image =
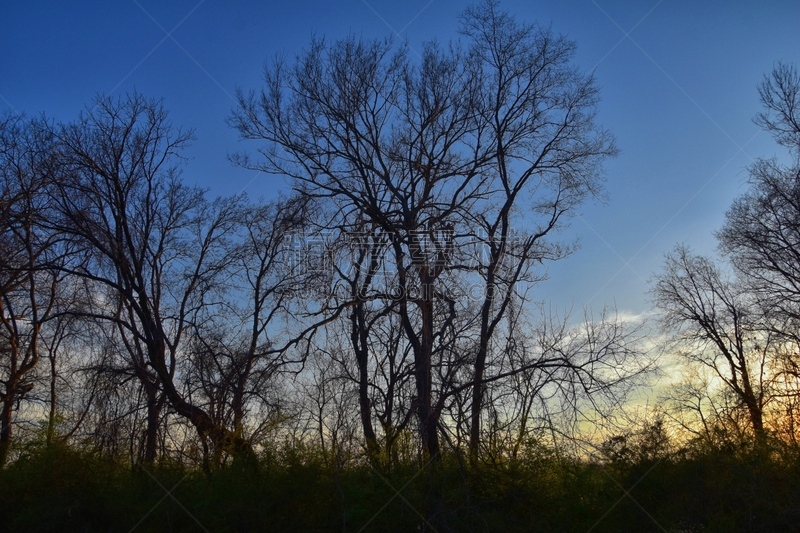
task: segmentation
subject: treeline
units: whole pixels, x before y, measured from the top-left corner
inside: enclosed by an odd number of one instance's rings
[[[574,43],[548,29],[520,23],[492,1],[464,11],[459,43],[428,43],[419,57],[392,41],[318,40],[290,61],[280,58],[266,68],[263,89],[240,93],[229,122],[258,153],[234,155],[234,163],[288,179],[292,190],[267,202],[240,196],[213,198],[181,177],[184,152],[193,134],[172,124],[161,102],[136,93],[117,98],[100,96],[71,122],[9,114],[0,118],[0,408],[0,465],[5,479],[55,480],[36,470],[57,457],[101,494],[141,490],[155,471],[189,477],[198,503],[237,476],[252,475],[252,494],[270,495],[267,479],[301,492],[292,475],[327,494],[313,511],[286,504],[286,513],[331,513],[313,527],[355,523],[345,503],[363,482],[378,494],[419,472],[415,520],[454,524],[440,509],[502,509],[534,519],[519,502],[536,501],[553,525],[583,506],[605,506],[608,468],[626,491],[657,464],[674,466],[675,487],[690,492],[687,469],[719,454],[728,469],[755,456],[754,481],[796,467],[800,285],[800,80],[794,67],[779,65],[759,86],[765,110],[756,120],[790,152],[791,164],[761,159],[751,167],[752,187],[730,210],[720,237],[723,261],[701,258],[682,247],[670,254],[652,289],[668,352],[686,369],[684,379],[665,391],[644,425],[614,426],[628,410],[628,396],[655,373],[653,339],[609,310],[580,320],[551,312],[535,295],[552,265],[576,249],[558,235],[583,203],[602,196],[602,163],[617,152],[613,137],[595,120],[599,94],[592,78],[572,66]],[[567,495],[582,502],[576,508],[555,504]],[[580,499],[581,482],[597,490]]]
[[[237,156],[237,162],[294,179],[293,192],[266,203],[241,196],[212,199],[181,177],[181,157],[193,134],[173,125],[161,103],[138,94],[98,98],[72,122],[9,115],[3,119],[0,140],[3,178],[2,367],[0,465],[12,458],[15,433],[43,423],[46,442],[76,442],[134,466],[168,459],[214,472],[235,457],[252,457],[273,438],[312,439],[326,452],[363,453],[374,464],[389,464],[401,455],[440,461],[443,444],[476,459],[487,446],[515,449],[542,427],[559,436],[596,411],[619,405],[632,379],[647,368],[629,341],[635,334],[609,313],[573,326],[569,318],[531,314],[529,291],[546,276],[546,265],[569,254],[573,247],[550,238],[582,202],[600,193],[601,162],[615,151],[612,137],[594,121],[597,92],[592,79],[570,65],[574,44],[548,30],[522,25],[490,3],[463,14],[464,45],[427,44],[421,60],[413,62],[406,47],[351,38],[333,43],[317,41],[291,64],[276,63],[266,71],[265,88],[257,94],[241,92],[230,122],[247,139],[260,139],[260,159]]]

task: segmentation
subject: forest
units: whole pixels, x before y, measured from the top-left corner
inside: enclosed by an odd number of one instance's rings
[[[6,112],[0,123],[0,530],[19,531],[789,531],[800,528],[800,75],[792,64],[780,63],[753,84],[764,110],[753,119],[783,150],[779,157],[766,154],[747,168],[748,190],[731,205],[717,233],[718,254],[707,258],[677,244],[651,282],[652,319],[632,320],[612,308],[559,313],[536,295],[560,260],[580,251],[562,233],[583,204],[604,196],[604,163],[619,154],[613,134],[596,119],[602,95],[593,77],[573,66],[575,43],[545,27],[523,23],[489,0],[462,12],[460,41],[427,43],[420,57],[395,40],[314,38],[305,50],[266,64],[262,87],[239,89],[228,122],[243,140],[231,163],[290,184],[269,201],[240,195],[213,198],[181,174],[194,132],[173,123],[163,101],[140,93],[96,96],[73,121]]]

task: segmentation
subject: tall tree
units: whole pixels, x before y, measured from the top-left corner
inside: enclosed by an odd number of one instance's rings
[[[680,334],[680,352],[690,361],[708,367],[747,412],[751,431],[760,439],[764,434],[764,409],[770,395],[769,390],[768,356],[772,343],[760,334],[757,312],[751,297],[738,282],[725,276],[711,260],[691,254],[685,247],[677,247],[667,258],[663,272],[658,276],[653,293],[656,305],[663,312],[662,319],[664,327]]]
[[[63,302],[61,295],[64,275],[57,269],[65,255],[65,248],[56,234],[46,230],[42,222],[49,217],[51,208],[48,198],[48,189],[52,186],[56,155],[53,142],[43,122],[12,115],[0,118],[0,245],[2,249],[0,260],[0,386],[0,467],[7,461],[13,434],[13,413],[34,387],[33,374],[43,357],[55,359],[57,346],[45,342],[46,325],[61,309]]]
[[[800,76],[794,66],[779,63],[758,87],[763,110],[754,120],[789,152],[789,164],[783,163],[776,158],[756,160],[749,168],[749,190],[734,202],[726,214],[725,225],[716,235],[725,261],[734,269],[735,277],[723,275],[721,267],[710,259],[693,255],[685,247],[679,247],[667,257],[664,270],[656,279],[654,293],[656,305],[662,310],[664,326],[681,333],[688,358],[710,369],[739,407],[744,407],[751,431],[761,438],[765,434],[769,404],[792,404],[797,395],[798,381],[796,350],[800,337],[797,332],[800,325]],[[701,389],[689,387],[687,391],[695,398],[695,409],[699,410]]]
[[[173,127],[161,103],[134,93],[121,99],[101,97],[74,122],[55,129],[63,155],[62,175],[55,198],[60,215],[53,226],[69,238],[90,259],[86,266],[66,268],[68,272],[97,287],[94,309],[84,314],[116,325],[126,346],[132,367],[147,393],[148,417],[148,458],[152,460],[162,392],[170,406],[193,426],[207,451],[204,468],[210,469],[213,450],[224,446],[245,453],[246,444],[229,429],[219,426],[208,412],[194,403],[181,391],[177,377],[182,363],[182,348],[194,322],[231,259],[221,245],[234,228],[235,201],[206,202],[203,191],[182,183],[176,163],[192,135]]]
[[[204,309],[193,324],[193,333],[190,351],[194,360],[189,378],[203,395],[209,409],[219,424],[230,428],[236,437],[250,441],[269,420],[268,415],[258,420],[247,416],[248,412],[269,403],[267,395],[271,379],[282,367],[298,361],[288,356],[290,348],[299,345],[307,332],[304,321],[295,314],[297,297],[308,282],[306,273],[296,267],[292,240],[302,234],[307,218],[308,203],[301,197],[290,197],[267,203],[250,204],[242,199],[235,214],[236,232],[228,248],[232,260],[225,284],[227,289]],[[293,321],[300,323],[295,328],[288,324]],[[299,350],[299,360],[303,358],[303,350]]]
[[[480,332],[473,373],[470,442],[470,449],[474,457],[478,450],[485,375],[489,344],[514,298],[519,298],[518,283],[533,283],[541,279],[529,272],[533,264],[563,258],[570,249],[547,239],[583,201],[600,193],[601,165],[604,159],[616,153],[612,137],[596,124],[597,90],[591,77],[581,74],[570,64],[576,45],[564,37],[518,22],[508,13],[500,11],[496,3],[489,2],[466,11],[462,18],[462,32],[470,38],[470,51],[479,69],[481,137],[485,146],[491,147],[490,159],[484,171],[493,177],[492,204],[474,214],[476,236],[485,249],[476,265],[484,281],[483,300],[480,307]],[[525,201],[531,201],[531,209],[523,215],[519,208]]]
[[[726,215],[726,222],[718,236],[722,250],[748,282],[762,304],[762,310],[774,320],[774,326],[796,340],[800,340],[796,333],[800,324],[800,78],[795,67],[780,64],[764,79],[759,88],[760,99],[767,110],[756,117],[756,123],[774,135],[775,139],[790,152],[791,164],[782,164],[775,158],[757,160],[750,168],[750,189],[733,203]]]
[[[482,320],[484,353],[505,305],[495,302],[501,258],[511,256],[520,260],[505,282],[510,286],[523,277],[532,261],[560,256],[542,240],[579,203],[598,190],[599,163],[614,152],[612,138],[594,123],[596,92],[592,80],[569,66],[574,47],[570,42],[538,27],[517,24],[491,1],[464,14],[463,24],[466,44],[426,44],[416,65],[404,46],[394,51],[391,41],[366,41],[352,37],[332,43],[317,39],[292,65],[278,59],[265,73],[266,88],[257,95],[241,93],[232,121],[244,138],[266,141],[258,163],[241,156],[238,163],[294,178],[297,189],[313,197],[330,199],[336,205],[337,227],[348,230],[364,222],[386,235],[388,246],[378,261],[393,274],[391,288],[371,288],[372,298],[392,301],[412,353],[416,396],[413,401],[423,446],[429,457],[439,457],[439,424],[444,403],[453,386],[446,340],[454,329],[461,303],[447,294],[464,266],[455,260],[460,249],[474,245],[475,235],[492,232],[488,240],[496,247],[488,264],[481,264],[488,290]],[[522,255],[506,254],[505,241],[524,200],[541,219],[530,224]],[[473,380],[476,429],[483,391],[485,355],[475,360]]]

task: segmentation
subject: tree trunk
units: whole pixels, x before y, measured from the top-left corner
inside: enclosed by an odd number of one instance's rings
[[[0,468],[4,467],[7,461],[10,449],[11,442],[13,434],[12,426],[13,404],[13,397],[9,396],[2,401],[2,407],[0,411]]]
[[[423,284],[423,293],[420,304],[422,327],[418,348],[415,352],[415,379],[417,387],[417,411],[420,427],[422,444],[428,459],[435,463],[441,462],[438,432],[438,417],[432,401],[432,364],[433,342],[433,303],[431,294],[425,294],[425,290],[432,291],[432,284]]]
[[[55,436],[55,431],[57,408],[57,396],[56,387],[57,377],[56,358],[54,353],[50,353],[49,357],[50,363],[50,381],[49,388],[50,402],[48,414],[48,420],[46,434],[46,446],[49,448],[53,443]]]
[[[480,444],[481,416],[483,397],[483,382],[487,349],[487,343],[481,337],[479,349],[474,367],[472,387],[472,401],[470,417],[470,426],[469,449],[470,462],[475,463],[478,459]]]
[[[368,335],[363,304],[359,302],[355,307],[351,316],[351,341],[355,352],[359,375],[359,387],[358,391],[360,418],[368,455],[371,462],[377,463],[380,453],[380,449],[372,422],[371,403],[369,397],[369,381],[368,366],[369,360]]]
[[[377,440],[377,437],[372,424],[371,409],[371,403],[368,394],[368,384],[366,371],[360,365],[359,372],[359,400],[360,416],[368,454],[371,461],[376,462],[380,454],[380,447]]]
[[[153,464],[157,458],[158,448],[158,433],[160,422],[160,415],[162,404],[159,400],[158,395],[158,390],[153,384],[145,382],[145,389],[147,401],[147,414],[144,444],[144,457],[143,459],[145,464]]]
[[[474,365],[472,388],[472,398],[470,428],[469,449],[470,461],[474,464],[478,457],[480,444],[481,416],[483,398],[483,383],[485,368],[485,364],[488,352],[488,347],[489,335],[488,331],[489,319],[489,311],[491,308],[491,300],[493,297],[493,287],[487,287],[487,296],[482,311],[481,327],[478,351]]]
[[[486,293],[482,304],[479,343],[478,351],[474,365],[473,373],[469,447],[470,460],[474,465],[478,458],[480,444],[481,414],[483,401],[485,365],[488,352],[489,340],[493,333],[493,327],[490,327],[491,317],[491,310],[494,304],[495,294],[495,272],[503,250],[494,248],[494,242],[490,241],[493,247],[491,261],[488,266],[485,289]],[[506,232],[503,230],[501,246],[505,245]],[[493,232],[490,237],[494,237]]]
[[[753,389],[747,364],[744,354],[744,349],[740,348],[737,353],[739,365],[742,369],[742,373],[741,377],[742,383],[742,394],[744,402],[747,408],[751,424],[756,440],[762,442],[765,436],[765,431],[763,423],[763,409],[760,401]]]
[[[763,422],[763,411],[755,399],[748,399],[747,403],[748,413],[754,434],[757,441],[762,441],[766,435],[766,434]]]
[[[223,451],[229,451],[235,456],[239,456],[251,459],[255,457],[249,442],[228,429],[215,423],[211,416],[203,409],[189,402],[178,392],[166,367],[165,345],[157,342],[148,347],[148,356],[159,377],[167,400],[176,413],[185,418],[194,426],[205,447],[208,441],[213,448],[209,456],[211,460],[204,458],[203,468],[207,476],[210,476],[212,471],[220,466]]]

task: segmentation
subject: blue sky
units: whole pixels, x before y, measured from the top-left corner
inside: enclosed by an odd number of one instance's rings
[[[800,65],[800,2],[554,0],[550,1],[506,1],[501,5],[522,20],[538,22],[570,37],[578,44],[577,66],[594,72],[601,90],[600,119],[615,134],[622,154],[607,165],[608,203],[585,205],[564,237],[580,237],[581,248],[574,256],[551,266],[551,280],[537,289],[535,296],[552,301],[557,308],[613,305],[629,313],[648,311],[647,283],[672,245],[682,241],[701,253],[714,253],[714,236],[731,201],[745,190],[746,167],[754,158],[778,154],[781,150],[750,120],[759,109],[756,86],[778,60]],[[290,55],[306,46],[313,34],[333,39],[353,33],[375,38],[391,35],[407,38],[413,48],[426,39],[454,39],[458,13],[471,2],[436,0],[305,0],[272,2],[203,0],[113,1],[4,3],[0,8],[0,111],[43,112],[58,120],[72,120],[96,93],[119,94],[136,89],[150,96],[163,97],[175,124],[195,129],[196,137],[184,173],[185,180],[210,188],[213,194],[234,194],[244,190],[255,197],[270,196],[286,186],[280,179],[230,167],[226,155],[247,147],[225,123],[236,87],[259,88],[263,63],[277,53]]]

